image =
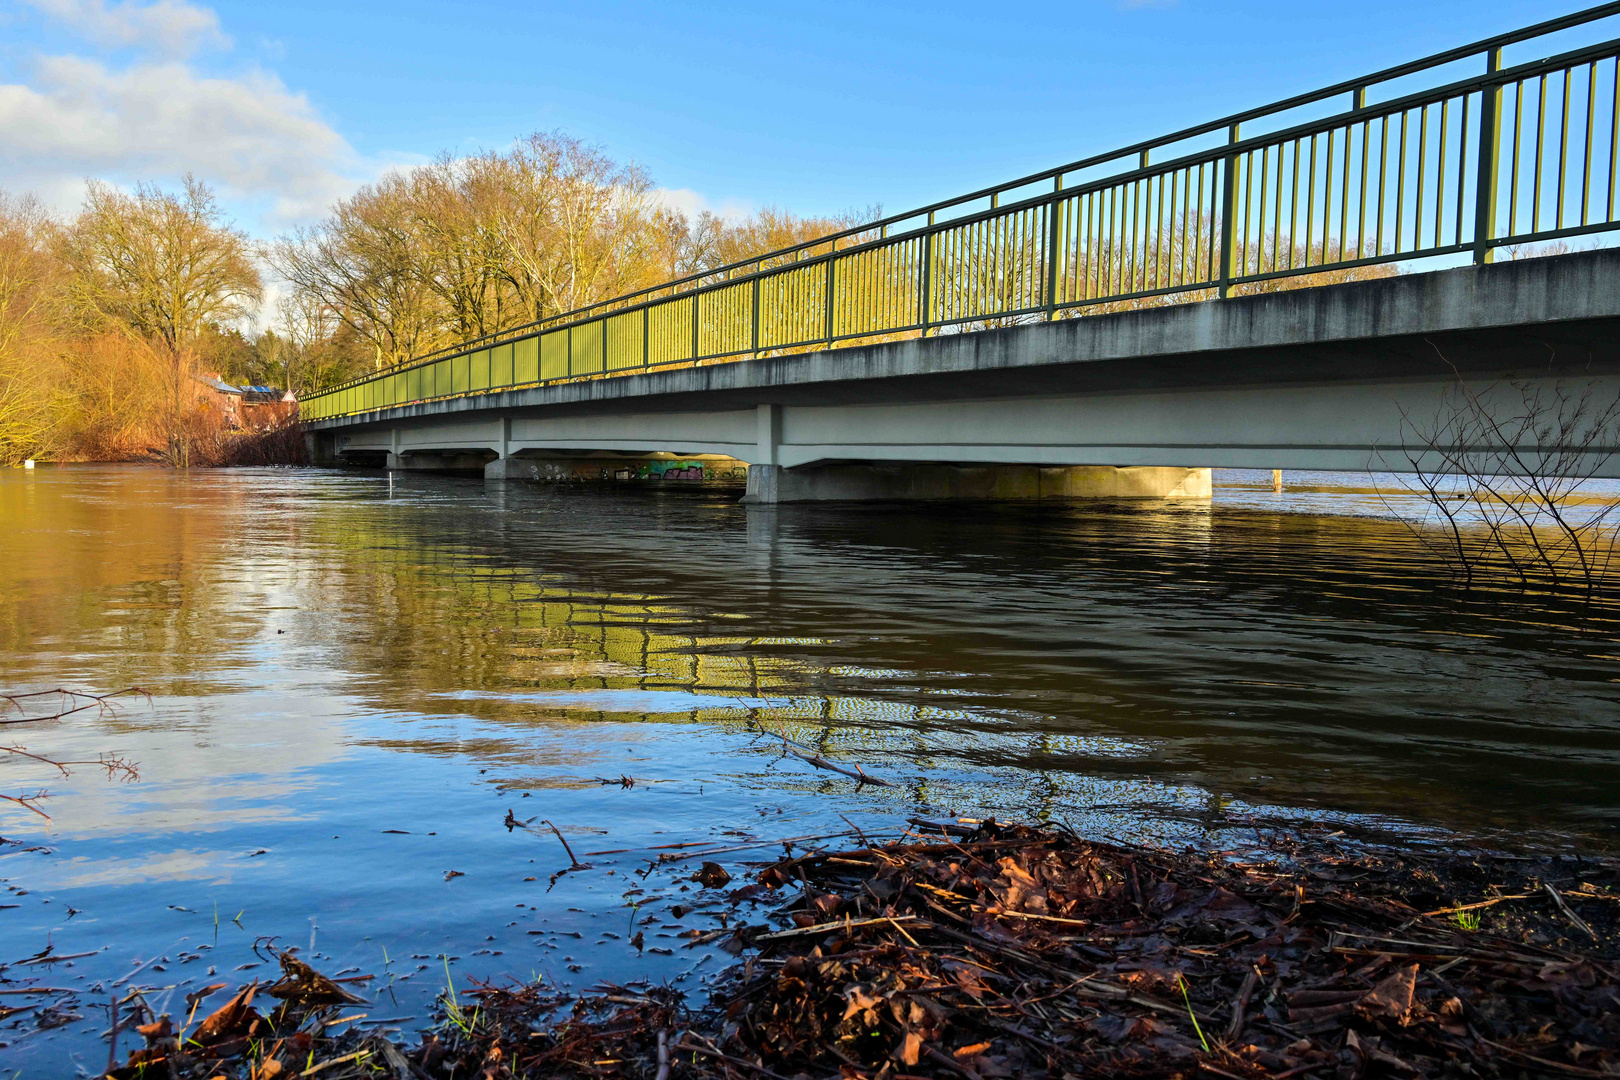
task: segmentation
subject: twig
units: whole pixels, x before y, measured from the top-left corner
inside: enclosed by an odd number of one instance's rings
[[[1551,883],[1544,883],[1543,887],[1552,898],[1557,906],[1567,919],[1579,929],[1595,940],[1597,936],[1593,929],[1568,906],[1560,892]]]
[[[901,923],[928,925],[927,921],[915,916],[902,915],[897,917],[885,917],[861,920],[850,920],[829,922],[774,932],[757,936],[754,940],[760,942],[782,940],[795,937],[828,932],[840,929],[851,929],[882,925],[891,925],[898,929]]]
[[[1083,927],[1093,925],[1088,921],[1047,915],[1035,913],[1004,911],[1000,912],[989,912],[985,909],[975,905],[972,910],[990,915],[996,918],[1013,919],[1024,919]]]
[[[1499,896],[1485,901],[1455,906],[1422,913],[1418,918],[1425,918],[1458,913],[1485,908],[1507,900],[1526,899],[1534,897],[1537,893],[1525,893]]]
[[[587,864],[583,864],[578,861],[567,842],[558,828],[550,820],[543,820],[543,824],[548,825],[564,847],[571,861],[571,869],[577,869],[588,868]]]
[[[788,1080],[788,1078],[761,1065],[692,1043],[683,1039],[674,1046],[678,1050],[685,1050],[715,1058],[729,1064],[750,1070],[775,1080]]]
[[[1245,974],[1239,989],[1233,1000],[1233,1013],[1225,1034],[1225,1041],[1230,1043],[1240,1034],[1245,1020],[1245,1012],[1251,996],[1259,980],[1256,970],[1251,967]]]
[[[919,944],[893,917],[886,917],[886,921],[904,936],[909,943],[914,947],[920,948]]]
[[[838,816],[848,824],[865,847],[869,849],[872,847],[871,843],[859,827],[857,826],[843,814],[839,812]]]
[[[115,988],[128,982],[136,975],[158,961],[164,954],[160,952],[154,955],[153,958],[141,964],[133,970],[110,985]]]
[[[857,780],[861,785],[870,784],[878,786],[893,786],[892,782],[881,778],[868,775],[857,765],[852,770],[833,764],[811,748],[798,743],[781,733],[771,732],[761,725],[761,730],[780,738],[783,744],[782,751],[784,756],[791,755],[818,768],[830,770]],[[806,754],[806,750],[813,751]]]
[[[1481,1037],[1480,1041],[1495,1048],[1545,1067],[1573,1075],[1592,1077],[1609,1077],[1611,1073],[1596,1071],[1536,1056],[1510,1046]]]
[[[110,694],[99,695],[62,688],[18,694],[0,694],[0,700],[22,712],[22,701],[42,696],[59,695],[68,702],[87,699],[84,704],[61,710],[49,716],[12,718],[0,721],[0,726],[56,721],[86,710],[99,707],[105,712],[115,708],[112,699],[123,696],[135,694],[143,696],[150,702],[152,695],[140,687],[130,687]]]
[[[982,1080],[980,1074],[968,1066],[942,1053],[932,1046],[924,1045],[922,1049],[925,1055],[930,1059],[958,1073],[968,1080]]]
[[[671,853],[661,853],[658,857],[659,864],[745,850],[782,845],[800,844],[849,836],[847,832],[837,833],[752,842],[677,854]]]
[[[878,786],[894,786],[888,780],[866,774],[857,765],[852,769],[842,767],[827,760],[819,754],[806,754],[789,746],[784,737],[784,754],[793,756],[815,767],[835,772],[857,780],[861,784],[870,784]]]
[[[363,1049],[340,1057],[327,1060],[303,1071],[301,1075],[305,1077],[311,1076],[327,1068],[352,1061],[370,1055],[372,1051]]]
[[[657,1039],[658,1067],[654,1080],[667,1080],[670,1069],[668,1049],[668,1040],[669,1032],[666,1028],[659,1031]]]
[[[15,966],[21,966],[39,964],[54,963],[72,959],[77,959],[95,955],[102,950],[94,950],[73,954],[58,954],[47,952],[15,962]]]
[[[109,1033],[109,1047],[107,1073],[111,1074],[117,1064],[116,1057],[117,1036],[119,1029],[119,1004],[117,994],[112,994],[110,1004],[110,1011],[111,1021]]]

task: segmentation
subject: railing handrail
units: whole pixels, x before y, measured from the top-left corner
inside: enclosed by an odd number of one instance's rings
[[[1522,79],[1537,69],[1610,53],[1620,44],[1619,38],[1505,68],[1488,67],[1485,72],[1376,103],[1365,103],[1365,91],[1379,84],[1577,26],[1620,15],[1620,0],[1615,1],[1493,36],[1153,138],[785,247],[470,339],[400,361],[312,394],[313,398],[453,356],[565,328],[786,271],[795,270],[871,248],[1127,182],[1134,177],[1217,160],[1300,133],[1331,127],[1347,118],[1388,114],[1419,103]],[[1353,94],[1352,109],[1242,138],[1241,125],[1348,93]],[[1149,164],[1152,151],[1225,129],[1230,141]],[[1068,174],[1137,155],[1139,164],[1064,189],[1062,181]],[[999,197],[1050,180],[1055,187],[1002,205]],[[992,204],[937,222],[937,214],[986,199]],[[901,233],[889,234],[890,227],[922,218],[922,223]],[[867,237],[850,248],[838,249],[838,240]]]

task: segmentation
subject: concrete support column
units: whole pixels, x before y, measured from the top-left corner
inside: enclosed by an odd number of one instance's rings
[[[485,464],[483,473],[485,480],[539,480],[542,475],[540,462],[507,456],[503,456]]]
[[[336,464],[335,443],[335,436],[329,432],[311,431],[304,434],[307,455],[312,465],[325,466]]]
[[[784,471],[779,465],[750,464],[747,471],[745,493],[740,502],[747,504],[774,504],[778,502],[782,475]]]
[[[783,470],[779,463],[779,451],[782,433],[782,406],[775,404],[762,404],[757,407],[757,448],[755,457],[748,467],[745,495],[740,502],[747,504],[774,504],[779,501],[779,490]]]

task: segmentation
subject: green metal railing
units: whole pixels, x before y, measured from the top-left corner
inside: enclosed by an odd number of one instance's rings
[[[934,205],[442,350],[308,397],[300,406],[304,420],[362,414],[406,404],[565,380],[802,351],[847,342],[965,331],[1156,303],[1199,300],[1262,288],[1334,280],[1333,272],[1411,259],[1453,257],[1487,263],[1498,248],[1576,237],[1620,227],[1620,39],[1608,39],[1504,66],[1504,49],[1526,45],[1549,52],[1556,36],[1620,14],[1620,3],[1610,3]],[[1470,61],[1478,73],[1454,77]]]

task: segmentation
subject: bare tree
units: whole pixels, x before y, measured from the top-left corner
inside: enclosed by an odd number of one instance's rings
[[[225,225],[210,188],[188,174],[178,195],[143,184],[130,196],[98,181],[91,181],[84,209],[64,235],[63,256],[71,268],[70,295],[80,317],[92,329],[116,328],[156,351],[166,363],[170,414],[168,421],[170,460],[176,465],[186,464],[187,448],[184,427],[193,397],[191,382],[196,360],[195,344],[206,327],[243,318],[262,296],[261,282],[245,235]]]
[[[48,248],[53,224],[35,200],[13,200],[0,192],[0,463],[9,464],[36,455],[55,441],[57,423],[63,404],[62,387],[52,377],[61,343],[55,333],[56,301],[62,282],[61,267]]]
[[[317,309],[329,312],[372,348],[375,366],[386,366],[439,346],[442,319],[418,269],[422,257],[415,233],[410,184],[402,175],[392,174],[337,204],[330,218],[315,227],[300,229],[271,247],[268,257],[279,274]]]
[[[1611,471],[1620,434],[1620,393],[1598,379],[1576,382],[1561,378],[1500,379],[1478,389],[1459,376],[1443,390],[1432,416],[1419,419],[1402,410],[1402,445],[1396,465],[1427,508],[1423,518],[1400,514],[1418,538],[1450,564],[1466,585],[1501,580],[1590,596],[1612,586],[1618,500],[1589,490],[1594,478]]]
[[[559,132],[533,134],[507,155],[489,155],[479,161],[472,177],[482,182],[480,194],[489,207],[492,228],[501,241],[500,256],[525,321],[536,320],[610,298],[652,283],[656,245],[656,219],[650,197],[651,181],[639,167],[615,163],[600,150]]]
[[[533,322],[834,232],[853,224],[856,219],[801,219],[771,208],[732,225],[706,211],[695,218],[656,203],[649,177],[638,166],[616,162],[598,148],[560,132],[542,132],[521,140],[508,150],[460,158],[444,156],[430,165],[390,175],[339,203],[326,220],[274,244],[269,257],[301,304],[331,312],[349,331],[373,344],[378,366]]]

